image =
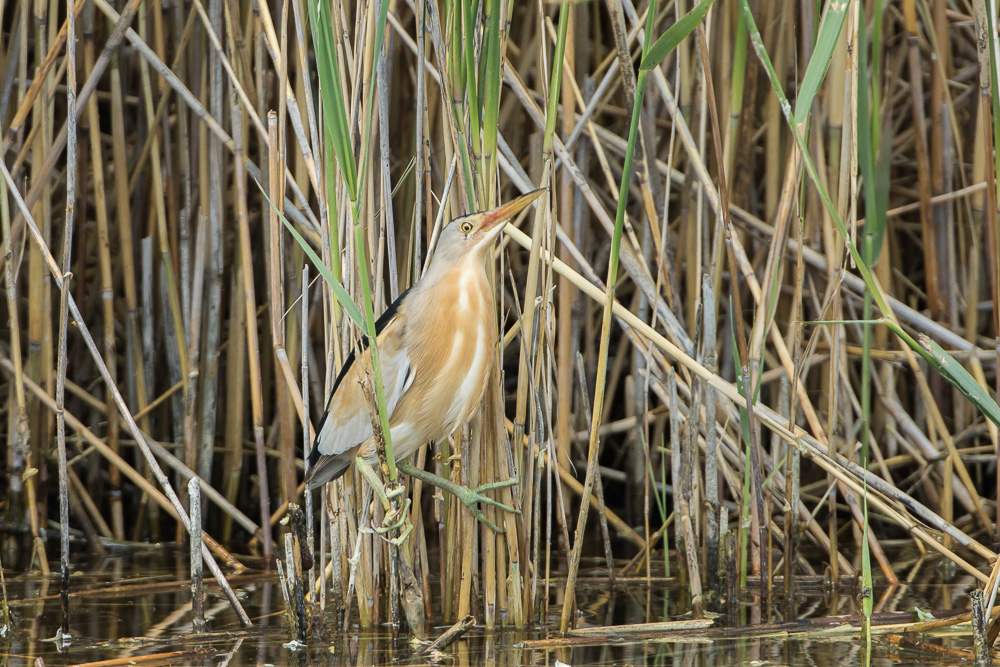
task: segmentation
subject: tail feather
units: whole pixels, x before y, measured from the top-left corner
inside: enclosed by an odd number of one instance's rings
[[[309,489],[315,489],[327,482],[336,480],[346,472],[352,462],[350,454],[328,455],[320,454],[319,448],[314,446],[309,456],[309,471],[304,481]]]

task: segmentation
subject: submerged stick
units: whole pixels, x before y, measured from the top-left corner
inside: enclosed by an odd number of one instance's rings
[[[886,634],[884,637],[885,641],[903,648],[908,648],[934,655],[943,656],[968,660],[974,657],[973,652],[967,649],[953,648],[943,646],[926,641],[915,640],[905,635],[893,634]]]
[[[450,627],[433,642],[423,649],[420,653],[423,654],[442,650],[457,640],[476,624],[475,616],[468,615]]]
[[[565,634],[572,637],[583,636],[605,635],[613,637],[646,634],[665,635],[682,630],[703,629],[714,626],[714,619],[686,619],[682,620],[629,624],[624,625],[589,627],[585,628],[578,628]]]

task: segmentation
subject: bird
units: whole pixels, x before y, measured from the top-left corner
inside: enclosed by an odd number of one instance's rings
[[[481,522],[500,533],[478,508],[479,501],[509,511],[514,510],[484,495],[480,491],[517,482],[509,480],[470,489],[418,468],[407,461],[423,444],[448,437],[475,414],[490,380],[498,334],[496,308],[486,266],[488,254],[508,222],[546,191],[539,188],[492,210],[457,217],[443,228],[435,251],[424,275],[389,306],[375,323],[376,334],[393,455],[400,470],[457,496]],[[354,464],[374,486],[378,479],[370,467],[378,461],[369,405],[362,390],[362,373],[372,365],[365,337],[347,357],[337,376],[310,453],[305,484],[312,490],[343,475]]]

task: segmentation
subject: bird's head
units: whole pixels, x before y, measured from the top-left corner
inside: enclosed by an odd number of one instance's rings
[[[499,236],[506,223],[536,200],[546,190],[536,189],[490,211],[474,213],[454,219],[443,230],[435,252],[435,261],[456,261],[473,253],[483,254]]]

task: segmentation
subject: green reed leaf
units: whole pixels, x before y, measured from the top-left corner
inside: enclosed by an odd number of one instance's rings
[[[841,32],[849,5],[845,0],[831,0],[821,24],[815,47],[806,69],[797,99],[793,116],[795,124],[800,125],[805,122],[814,99],[824,79],[829,66]]]
[[[697,26],[706,15],[715,0],[703,0],[675,23],[649,47],[643,56],[640,66],[640,71],[649,71],[657,67]]]

